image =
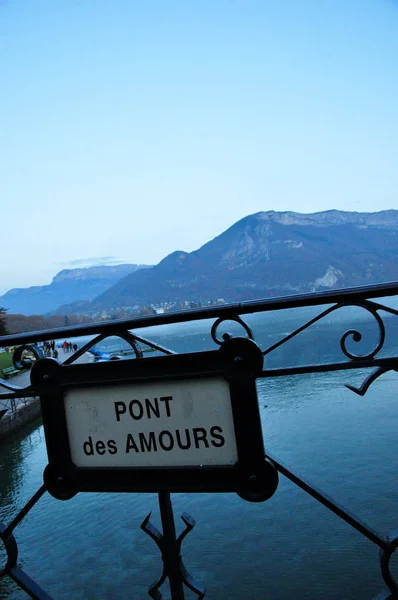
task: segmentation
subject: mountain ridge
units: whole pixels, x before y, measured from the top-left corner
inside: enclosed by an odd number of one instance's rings
[[[385,282],[397,279],[398,211],[392,209],[387,211],[364,213],[333,210],[307,214],[291,212],[263,211],[244,217],[212,240],[192,252],[174,251],[149,270],[137,271],[124,277],[92,301],[81,306],[79,311],[93,313],[116,308],[154,304],[180,304],[187,301],[205,303],[222,298],[228,301],[238,301],[266,297]],[[58,309],[68,315],[68,305]]]
[[[56,309],[62,304],[76,301],[85,302],[91,300],[99,295],[123,277],[142,268],[150,268],[146,265],[128,264],[110,265],[62,270],[54,276],[50,284],[42,286],[32,286],[28,288],[13,288],[0,297],[0,306],[4,307],[11,313],[21,313],[27,315],[48,313]]]

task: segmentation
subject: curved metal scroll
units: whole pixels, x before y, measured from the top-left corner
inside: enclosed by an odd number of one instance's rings
[[[248,338],[254,340],[254,335],[250,327],[238,316],[232,317],[226,317],[218,318],[213,324],[211,330],[211,336],[214,342],[218,345],[222,345],[226,341],[232,337],[232,335],[228,333],[224,333],[221,340],[217,335],[217,331],[221,324],[230,321],[238,323],[246,332]]]
[[[155,600],[162,600],[163,597],[159,589],[163,585],[169,574],[166,557],[168,550],[164,535],[150,522],[151,513],[149,513],[142,523],[141,528],[157,545],[162,555],[163,561],[163,569],[160,577],[148,588],[148,595]],[[188,513],[182,513],[181,518],[185,525],[185,529],[180,534],[176,541],[176,550],[179,560],[179,571],[181,583],[197,595],[198,600],[203,600],[206,591],[204,587],[195,582],[185,567],[181,557],[181,546],[184,539],[195,526],[196,522]]]
[[[398,583],[393,576],[391,572],[390,565],[390,561],[393,554],[398,547],[398,530],[395,530],[391,536],[386,539],[389,543],[388,547],[380,549],[380,562],[381,570],[383,578],[389,589],[392,593],[392,598],[398,598]]]

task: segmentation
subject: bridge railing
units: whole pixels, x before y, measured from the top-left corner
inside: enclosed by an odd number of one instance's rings
[[[125,370],[131,368],[138,378],[142,372],[148,380],[149,366],[153,356],[174,356],[178,353],[154,340],[145,332],[158,325],[180,324],[186,338],[184,346],[189,349],[190,328],[184,328],[184,323],[210,319],[209,335],[213,346],[230,350],[231,340],[247,338],[261,351],[261,365],[252,371],[247,356],[257,360],[255,353],[246,356],[234,355],[236,372],[229,374],[238,387],[250,371],[256,381],[269,378],[288,378],[295,375],[338,371],[367,373],[360,385],[346,384],[351,393],[364,396],[374,382],[389,371],[398,371],[398,343],[392,344],[388,332],[393,331],[398,315],[398,283],[233,304],[179,312],[144,316],[130,319],[0,337],[0,346],[18,345],[14,358],[16,368],[29,367],[24,357],[28,354],[33,362],[31,383],[22,389],[8,381],[0,380],[0,402],[16,403],[19,399],[40,396],[44,410],[48,411],[46,403],[55,389],[47,387],[34,372],[47,374],[39,365],[48,365],[35,344],[43,341],[85,336],[92,337],[76,351],[66,357],[61,368],[72,366],[88,352],[110,337],[117,336],[130,346],[132,354],[122,352],[112,356],[112,360],[120,358],[127,368],[110,366],[110,360],[96,365],[97,383],[103,385],[109,376],[113,381],[124,377]],[[268,487],[262,498],[256,487],[256,475],[252,475],[253,485],[251,501],[265,500],[278,491],[278,474],[285,477],[331,511],[379,548],[380,573],[385,585],[377,599],[398,598],[398,586],[391,569],[391,558],[398,545],[398,532],[378,532],[275,456],[271,448],[265,448],[263,458],[268,470]],[[206,590],[194,580],[185,568],[182,556],[182,542],[195,524],[192,517],[183,512],[184,531],[177,538],[170,491],[163,483],[157,494],[163,531],[158,531],[147,516],[140,527],[152,538],[159,548],[163,562],[163,569],[158,581],[149,588],[149,595],[156,600],[161,598],[160,588],[168,578],[172,600],[183,600],[186,587],[203,599]],[[10,578],[32,598],[43,600],[51,597],[18,564],[18,549],[14,531],[46,492],[62,498],[62,490],[46,473],[43,484],[9,524],[0,523],[0,537],[5,548],[7,559],[0,571],[0,578]],[[278,318],[284,320],[285,311],[298,311],[299,320],[304,313],[300,309],[309,309],[302,321],[286,319],[283,333],[275,338],[262,329],[262,335],[257,335],[253,318],[247,316],[260,313],[269,315],[268,324]],[[329,320],[344,311],[345,319],[342,323],[343,330],[337,337],[327,333]],[[279,350],[294,343],[295,350],[286,362]],[[79,376],[82,382],[87,374],[90,379],[90,385],[94,385],[92,372],[83,366]],[[46,435],[51,433],[51,425],[47,416]],[[311,344],[304,334],[311,329]],[[174,369],[178,368],[178,356],[173,361]],[[66,383],[71,372],[64,369]],[[66,497],[75,493],[66,487]],[[201,361],[206,353],[197,352]],[[182,475],[178,480],[181,487]]]

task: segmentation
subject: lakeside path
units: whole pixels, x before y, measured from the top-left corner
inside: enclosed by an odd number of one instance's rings
[[[14,376],[7,380],[10,384],[16,385],[23,388],[30,385],[30,370],[29,370]],[[89,363],[94,362],[94,356],[90,352],[86,352],[72,364],[76,364]],[[72,354],[66,354],[60,352],[57,360],[61,363],[65,362]],[[24,399],[15,400],[17,408],[21,403],[25,404]],[[0,392],[6,389],[0,385]],[[4,400],[1,402],[10,402]]]

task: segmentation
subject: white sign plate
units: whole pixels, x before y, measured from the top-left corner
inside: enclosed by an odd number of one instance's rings
[[[65,395],[65,413],[72,461],[78,467],[160,467],[217,466],[234,465],[238,459],[232,412],[229,385],[223,378],[206,378],[124,385],[104,387],[90,387],[68,390]]]

